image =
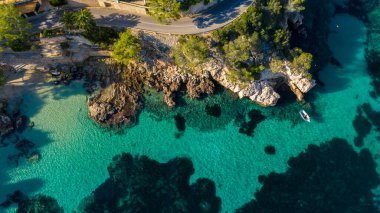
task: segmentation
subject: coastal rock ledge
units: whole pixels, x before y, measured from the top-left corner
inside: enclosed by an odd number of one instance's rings
[[[230,90],[239,96],[239,98],[248,98],[263,107],[275,106],[280,98],[280,95],[273,89],[280,84],[287,83],[300,101],[303,99],[305,93],[311,90],[316,84],[314,80],[308,79],[306,74],[295,74],[290,70],[284,70],[284,72],[278,73],[272,73],[269,69],[261,76],[259,80],[249,81],[233,81],[228,77],[229,67],[224,64],[223,60],[219,59],[215,55],[206,63],[200,65],[197,69],[204,73],[208,74],[216,81],[224,87]]]

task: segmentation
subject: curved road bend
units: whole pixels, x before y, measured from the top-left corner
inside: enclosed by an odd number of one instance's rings
[[[146,15],[129,14],[125,11],[107,8],[89,8],[94,15],[99,25],[105,26],[120,27],[120,28],[129,27],[163,33],[184,34],[193,34],[211,31],[212,30],[217,29],[231,22],[246,10],[252,2],[252,0],[225,0],[216,6],[193,17],[185,17],[173,22],[169,25],[162,25],[151,17]]]
[[[211,31],[212,30],[217,29],[231,22],[246,10],[252,2],[252,0],[225,0],[216,6],[193,17],[185,17],[178,20],[169,25],[163,25],[158,22],[148,15],[134,14],[127,13],[126,11],[108,8],[92,7],[88,8],[93,14],[98,24],[102,26],[107,26],[119,28],[123,28],[127,27],[163,33],[184,34],[194,34]],[[38,17],[31,19],[33,30],[37,30],[49,27],[59,26],[59,19],[63,12],[60,10],[53,10]]]

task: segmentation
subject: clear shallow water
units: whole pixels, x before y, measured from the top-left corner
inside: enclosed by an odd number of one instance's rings
[[[178,156],[190,157],[194,164],[195,173],[192,177],[192,181],[200,177],[211,178],[217,184],[217,193],[222,199],[223,210],[230,212],[252,199],[254,192],[260,188],[257,177],[274,171],[285,172],[289,157],[298,155],[310,144],[319,144],[335,137],[344,138],[351,142],[357,134],[352,125],[358,106],[364,103],[370,103],[375,109],[380,110],[380,104],[369,96],[371,80],[367,73],[364,55],[364,44],[366,37],[366,30],[363,24],[350,16],[343,15],[336,17],[331,26],[336,32],[331,34],[329,42],[336,58],[343,64],[344,68],[340,69],[334,66],[327,66],[320,76],[321,80],[325,83],[325,87],[314,89],[308,97],[314,104],[313,122],[309,124],[302,122],[297,113],[301,106],[297,104],[286,105],[262,110],[267,119],[257,125],[253,138],[239,133],[239,127],[235,125],[232,119],[237,111],[247,112],[247,108],[259,108],[244,101],[232,102],[232,98],[225,94],[200,102],[196,101],[179,112],[187,119],[187,126],[182,138],[175,137],[177,131],[173,117],[177,112],[166,113],[163,119],[157,119],[158,109],[154,109],[153,96],[148,109],[142,112],[138,125],[119,134],[102,129],[89,119],[87,115],[86,98],[80,82],[74,83],[68,87],[42,87],[35,93],[25,94],[23,110],[36,124],[33,130],[28,130],[24,133],[25,137],[38,144],[43,158],[39,163],[32,165],[23,164],[16,168],[7,162],[6,156],[13,152],[10,148],[0,149],[0,189],[0,199],[17,188],[27,193],[42,193],[55,197],[64,208],[69,211],[75,209],[82,198],[88,195],[109,176],[106,169],[113,156],[123,151],[135,154],[143,154],[162,162]],[[222,118],[214,118],[207,116],[203,109],[206,101],[229,103],[222,106]],[[373,131],[365,140],[365,145],[376,154],[380,148],[376,141],[377,133]],[[276,146],[276,155],[266,155],[263,148],[268,145]],[[220,119],[223,125],[212,125]]]

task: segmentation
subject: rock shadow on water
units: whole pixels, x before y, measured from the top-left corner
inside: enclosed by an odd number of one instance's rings
[[[200,178],[194,183],[190,185],[190,177],[194,172],[193,164],[189,159],[183,158],[176,158],[166,163],[160,163],[145,156],[133,156],[130,154],[123,153],[114,157],[112,163],[107,167],[110,177],[102,184],[89,196],[83,199],[78,208],[79,212],[123,212],[127,211],[136,213],[155,212],[203,212],[208,213],[219,212],[221,209],[221,202],[220,198],[216,196],[216,188],[214,182],[208,179]]]
[[[186,127],[186,120],[179,112],[174,118],[176,127],[178,131],[176,134],[176,138],[178,138],[182,137],[185,131]]]
[[[217,104],[213,104],[215,105],[206,105],[205,110],[208,115],[215,117],[217,117],[217,118],[221,116],[222,112],[222,111],[221,107]]]
[[[38,163],[43,157],[38,150],[53,141],[49,138],[50,133],[39,129],[39,123],[34,124],[29,118],[39,113],[39,111],[43,108],[44,100],[38,95],[34,91],[30,91],[25,95],[21,97],[11,97],[6,104],[0,110],[0,114],[8,116],[13,124],[14,130],[5,135],[1,136],[2,144],[6,146],[0,148],[0,160],[1,164],[0,169],[0,203],[2,204],[0,207],[0,211],[13,203],[6,199],[10,197],[8,196],[18,190],[27,195],[33,194],[41,189],[44,184],[44,180],[37,178],[25,178],[16,182],[9,176],[9,172],[20,167],[23,169],[32,169],[32,164]],[[2,131],[2,125],[0,125],[0,130]]]
[[[357,212],[374,213],[379,211],[374,203],[372,190],[380,184],[380,180],[376,170],[377,166],[369,150],[364,148],[360,153],[355,152],[353,148],[346,140],[335,138],[319,146],[311,145],[304,152],[295,157],[290,158],[288,162],[289,168],[285,173],[277,173],[273,172],[266,176],[259,176],[259,182],[263,184],[262,188],[255,193],[255,199],[246,204],[236,211],[239,213],[253,212],[257,213],[266,212],[302,213],[341,212]]]

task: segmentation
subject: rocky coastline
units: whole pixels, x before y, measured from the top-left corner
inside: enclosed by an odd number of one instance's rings
[[[285,66],[282,73],[272,73],[269,68],[261,74],[260,79],[251,81],[234,81],[228,76],[231,68],[217,51],[212,49],[212,54],[206,62],[194,67],[191,71],[184,67],[177,66],[171,56],[171,50],[170,46],[174,46],[178,40],[178,36],[165,37],[159,34],[134,31],[142,42],[141,59],[127,65],[122,65],[109,58],[91,58],[85,61],[82,66],[64,65],[58,69],[52,68],[59,71],[55,83],[69,84],[71,80],[79,79],[84,77],[86,90],[91,94],[87,102],[89,109],[89,116],[102,126],[111,127],[134,126],[138,121],[138,115],[144,105],[144,97],[145,87],[153,89],[164,94],[163,102],[170,108],[178,106],[177,102],[185,93],[191,100],[213,94],[218,84],[231,91],[241,98],[247,98],[259,105],[265,107],[275,106],[280,97],[275,88],[284,83],[288,84],[300,102],[306,93],[316,85],[315,81],[311,79],[305,74],[297,74]]]
[[[274,53],[270,50],[260,53],[254,53],[248,61],[254,61],[257,55],[266,68],[255,80],[233,79],[228,75],[235,69],[217,49],[212,38],[208,34],[202,35],[206,40],[210,50],[210,54],[205,62],[199,64],[191,69],[183,66],[178,66],[173,58],[172,52],[173,48],[178,45],[180,36],[159,34],[134,30],[133,34],[139,39],[142,47],[138,59],[128,65],[119,64],[113,59],[109,57],[110,51],[95,51],[88,41],[80,36],[73,36],[63,39],[63,37],[45,38],[40,42],[48,49],[52,49],[45,57],[51,57],[56,61],[61,61],[60,65],[56,62],[43,69],[51,75],[54,84],[69,84],[73,80],[85,79],[84,87],[89,94],[87,101],[90,117],[102,126],[110,127],[133,126],[138,122],[138,116],[144,105],[144,98],[145,88],[153,89],[164,94],[163,102],[170,108],[177,107],[182,95],[187,95],[191,100],[214,94],[215,88],[219,85],[232,92],[240,98],[247,98],[259,105],[265,107],[275,106],[281,97],[275,89],[282,84],[287,84],[299,101],[303,100],[305,94],[317,84],[311,78],[308,72],[298,73],[287,65],[288,61],[283,59],[284,65],[280,72],[271,72],[269,64]],[[283,29],[299,30],[303,23],[303,16],[296,14],[289,14],[284,23]],[[70,48],[65,50],[55,41],[68,42]],[[82,52],[92,52],[86,55]]]

